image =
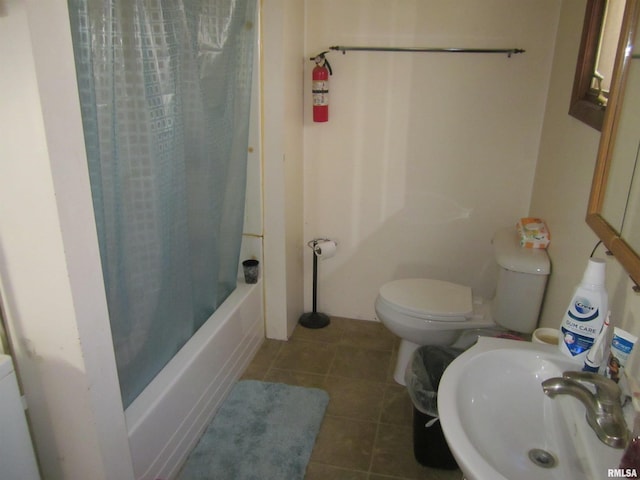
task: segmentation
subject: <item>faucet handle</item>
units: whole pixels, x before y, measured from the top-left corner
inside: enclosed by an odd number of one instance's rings
[[[618,384],[612,380],[596,373],[579,371],[567,371],[563,373],[563,378],[570,379],[593,384],[596,388],[597,395],[603,400],[605,399],[611,401],[619,401],[621,396],[621,390]]]

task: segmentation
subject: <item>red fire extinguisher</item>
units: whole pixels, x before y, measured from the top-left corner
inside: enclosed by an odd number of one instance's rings
[[[329,77],[332,73],[330,65],[324,54],[329,52],[324,52],[310,59],[317,63],[312,72],[312,85],[313,107],[313,118],[314,122],[327,122],[329,115]]]

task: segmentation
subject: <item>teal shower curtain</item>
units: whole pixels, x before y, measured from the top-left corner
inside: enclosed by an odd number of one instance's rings
[[[125,409],[235,288],[243,223],[253,54],[256,37],[256,0],[68,0],[92,192],[113,340],[123,401]]]

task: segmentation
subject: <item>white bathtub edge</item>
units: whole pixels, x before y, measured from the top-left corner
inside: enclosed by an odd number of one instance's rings
[[[140,480],[154,480],[158,478],[171,478],[176,474],[231,388],[251,360],[264,339],[264,324],[262,304],[262,286],[260,281],[254,285],[239,283],[238,287],[141,394],[125,411],[130,446],[136,478]]]

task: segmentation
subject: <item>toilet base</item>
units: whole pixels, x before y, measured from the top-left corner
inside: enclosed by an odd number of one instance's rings
[[[398,353],[393,377],[396,382],[401,385],[406,386],[405,380],[404,380],[406,368],[411,359],[414,352],[421,345],[402,339],[400,345]]]

